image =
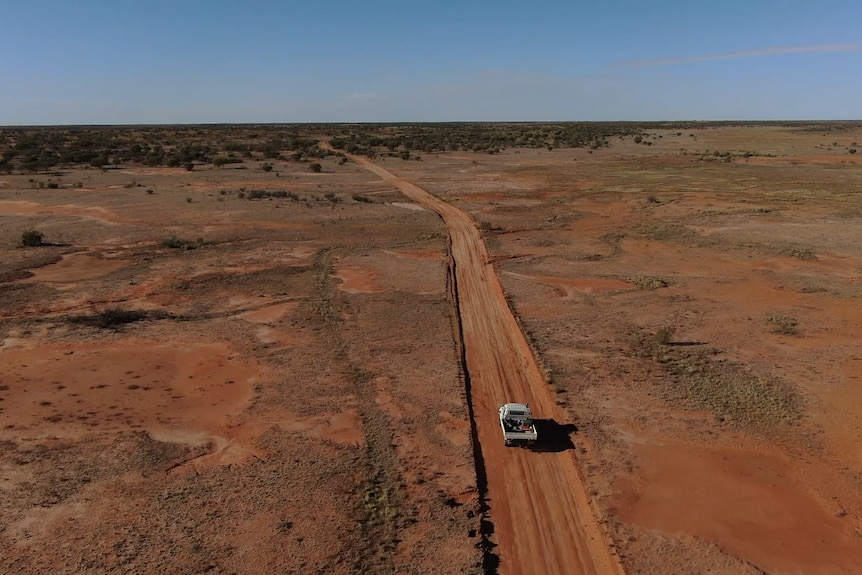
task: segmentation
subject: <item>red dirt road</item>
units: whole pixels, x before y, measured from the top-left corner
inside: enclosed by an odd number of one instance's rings
[[[618,574],[624,571],[611,553],[593,512],[572,450],[539,452],[504,447],[496,411],[505,402],[525,402],[530,404],[536,417],[564,421],[520,328],[510,311],[481,235],[468,215],[413,184],[397,177],[363,157],[349,156],[352,160],[371,171],[415,201],[440,215],[449,229],[467,366],[472,388],[471,395],[481,453],[487,477],[487,501],[494,530],[491,540],[496,546],[491,551],[499,557],[499,573],[509,575],[542,573],[549,575],[578,574]]]

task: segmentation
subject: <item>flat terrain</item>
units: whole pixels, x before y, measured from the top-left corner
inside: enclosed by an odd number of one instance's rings
[[[554,436],[547,431],[557,428],[559,412],[531,350],[507,304],[487,249],[472,219],[465,213],[361,157],[351,156],[352,160],[372,171],[416,201],[441,215],[449,231],[454,272],[454,291],[460,318],[465,373],[469,379],[470,414],[474,423],[477,476],[484,485],[480,495],[489,508],[496,550],[492,555],[503,573],[531,573],[536,571],[562,573],[573,570],[585,574],[610,574],[619,572],[619,565],[611,557],[604,537],[597,524],[575,461],[565,447],[571,446],[564,433],[554,434],[562,441],[563,449],[552,449]],[[535,451],[507,449],[501,441],[497,408],[513,397],[528,402],[542,415],[542,445]],[[485,566],[491,568],[486,557]]]
[[[0,543],[0,571],[7,573],[594,573],[852,574],[862,565],[862,291],[862,159],[859,126],[799,126],[654,128],[592,148],[505,148],[494,154],[465,151],[422,153],[420,159],[323,156],[318,174],[304,161],[253,157],[218,168],[127,165],[112,169],[75,165],[0,176]],[[502,401],[530,401],[551,441],[535,451],[503,448],[495,416]],[[25,230],[39,230],[48,246],[19,247]]]

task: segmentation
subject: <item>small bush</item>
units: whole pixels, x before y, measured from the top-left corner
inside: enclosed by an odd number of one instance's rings
[[[797,335],[798,333],[797,329],[798,321],[790,316],[773,314],[768,316],[767,320],[772,326],[772,332],[781,335]]]
[[[183,249],[190,250],[195,249],[198,247],[206,245],[206,243],[203,238],[199,238],[195,241],[179,238],[175,236],[171,236],[162,241],[162,246],[173,249]]]
[[[220,168],[230,162],[229,158],[225,156],[216,156],[212,158],[212,165],[217,168]]]
[[[781,253],[799,259],[808,261],[817,260],[817,256],[813,250],[809,248],[788,248]]]
[[[314,173],[319,173],[323,170],[321,164],[317,163],[311,163],[309,167],[310,171]]]
[[[648,276],[637,276],[626,278],[626,281],[634,285],[641,290],[652,290],[666,287],[669,285],[668,282],[660,278]]]
[[[673,337],[675,333],[675,328],[672,326],[666,326],[659,329],[656,334],[656,339],[660,345],[668,345],[673,341]]]
[[[27,230],[22,233],[21,245],[25,247],[37,247],[45,245],[43,240],[44,236],[42,232],[35,230]]]

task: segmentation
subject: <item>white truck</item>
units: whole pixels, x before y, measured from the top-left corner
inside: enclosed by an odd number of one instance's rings
[[[499,417],[505,443],[506,446],[519,445],[532,445],[537,441],[538,435],[529,406],[525,404],[515,403],[507,403],[499,408]]]

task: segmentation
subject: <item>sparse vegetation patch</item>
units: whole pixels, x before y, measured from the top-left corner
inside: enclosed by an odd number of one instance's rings
[[[802,402],[798,393],[788,384],[769,374],[757,373],[742,365],[715,357],[719,351],[712,349],[697,349],[669,345],[671,334],[664,332],[668,340],[665,344],[661,344],[662,337],[639,336],[636,346],[638,355],[651,357],[665,368],[673,383],[660,391],[663,398],[671,402],[684,401],[695,407],[712,412],[718,420],[746,428],[763,429],[779,424],[792,422],[798,419],[802,411]]]
[[[786,315],[778,314],[771,314],[767,317],[767,321],[772,327],[772,332],[781,335],[797,335],[798,333],[797,329],[798,321],[794,318]]]
[[[668,222],[655,222],[644,225],[639,230],[642,235],[648,239],[659,241],[676,241],[681,242],[687,245],[700,245],[703,241],[701,236],[682,223],[678,222],[666,221]]]
[[[251,200],[255,200],[272,198],[287,199],[294,201],[299,201],[299,196],[294,192],[290,192],[283,190],[276,190],[272,191],[262,190],[250,190],[246,191],[241,191],[239,197]]]
[[[669,285],[667,281],[658,277],[646,276],[633,276],[626,278],[626,281],[634,285],[639,289],[644,290],[652,290],[667,287]]]
[[[793,248],[788,248],[782,251],[781,253],[798,259],[810,261],[817,260],[817,256],[814,251],[810,248],[799,248],[795,247]]]

